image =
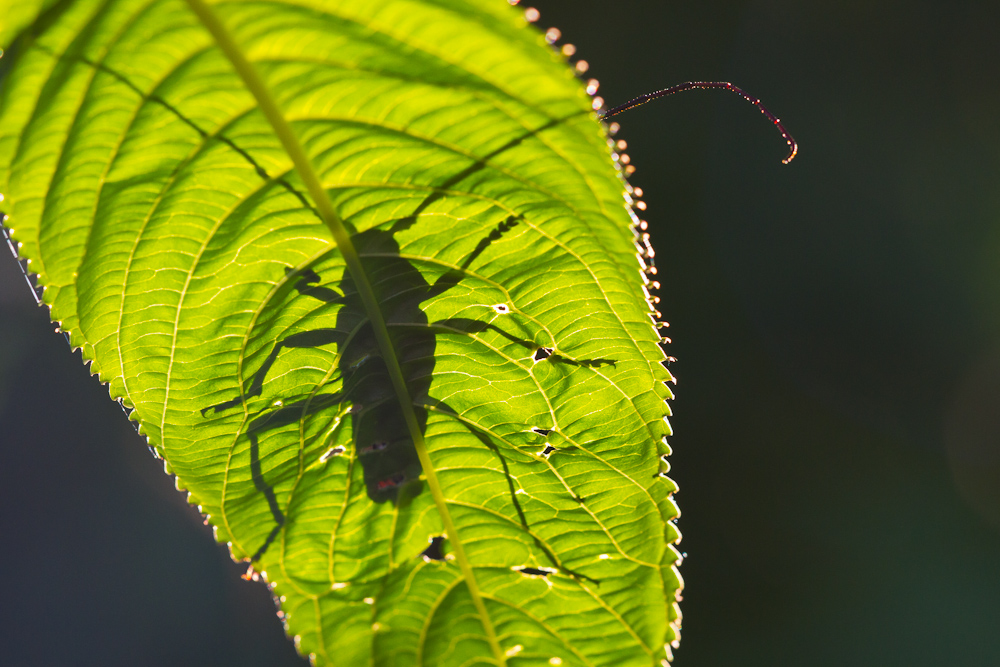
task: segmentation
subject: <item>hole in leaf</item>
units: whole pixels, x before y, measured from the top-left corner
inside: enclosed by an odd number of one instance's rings
[[[551,356],[553,349],[551,348],[546,348],[542,347],[537,350],[532,358],[537,362],[543,360]]]
[[[498,313],[501,314],[506,314],[510,312],[510,307],[506,304],[497,304],[491,307]]]
[[[443,561],[445,558],[443,551],[443,546],[445,539],[443,536],[437,536],[430,539],[430,544],[421,554],[425,561]]]
[[[547,458],[552,452],[556,450],[556,448],[549,444],[546,444],[545,448],[541,453],[541,455]]]
[[[339,445],[326,451],[320,458],[320,462],[325,462],[333,456],[338,456],[346,451],[344,447]]]
[[[543,436],[547,436],[551,433],[551,429],[543,429],[535,427],[531,429],[532,431],[539,434]]]
[[[512,569],[526,576],[536,576],[547,577],[548,575],[556,572],[556,570],[549,568],[536,568],[521,566],[514,566]]]
[[[509,649],[507,649],[505,653],[506,657],[514,657],[523,650],[523,646],[519,644],[514,646]]]

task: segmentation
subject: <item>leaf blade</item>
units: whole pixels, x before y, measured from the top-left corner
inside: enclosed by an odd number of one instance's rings
[[[458,531],[470,535],[469,562],[490,582],[482,590],[505,652],[491,660],[530,661],[557,650],[581,664],[647,664],[671,634],[669,601],[675,592],[671,488],[654,477],[664,452],[666,375],[649,316],[619,179],[587,99],[567,69],[505,8],[491,3],[219,3],[276,93],[373,273],[407,376],[450,511],[462,515]],[[406,598],[392,598],[396,574],[435,586],[455,567],[419,559],[429,537],[442,531],[426,494],[417,492],[395,504],[372,502],[358,432],[366,422],[331,399],[371,359],[345,263],[302,195],[303,185],[242,88],[226,75],[225,62],[175,3],[152,2],[128,33],[155,68],[108,47],[112,64],[89,68],[105,92],[81,92],[84,105],[120,100],[126,124],[96,112],[68,125],[67,136],[92,139],[109,157],[94,161],[104,175],[83,250],[52,221],[36,220],[9,180],[16,236],[72,256],[59,264],[62,279],[39,263],[54,316],[69,323],[115,395],[136,408],[142,427],[239,555],[250,556],[274,538],[259,558],[285,599],[288,622],[304,651],[386,661],[399,654],[441,665],[479,653],[474,644],[451,646],[447,627],[469,600],[445,596],[417,635],[403,633]],[[551,624],[568,604],[586,607],[589,633]],[[95,57],[82,42],[60,57],[86,69]],[[313,54],[332,35],[341,67]],[[339,637],[334,627],[368,627],[369,641]],[[68,186],[87,180],[75,165],[58,177]],[[405,86],[406,48],[422,55]],[[534,360],[536,348],[555,348],[549,359]],[[384,40],[359,38],[360,24]],[[134,3],[108,3],[125,16]],[[595,641],[596,627],[618,627]],[[79,292],[54,292],[61,281]],[[34,119],[40,133],[53,123]],[[522,574],[521,567],[555,573]],[[35,173],[22,161],[17,174]]]

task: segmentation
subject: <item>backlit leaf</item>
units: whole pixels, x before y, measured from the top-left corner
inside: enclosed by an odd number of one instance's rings
[[[212,10],[289,124],[359,256],[364,275],[353,273],[278,130],[205,22],[182,0],[0,0],[0,187],[7,224],[42,285],[52,315],[120,401],[237,558],[250,558],[280,601],[282,617],[301,651],[323,665],[651,665],[667,657],[679,625],[674,485],[665,475],[668,388],[624,181],[582,82],[519,10],[500,0],[249,0],[214,2]],[[376,296],[384,330],[363,298],[365,288]],[[390,379],[403,379],[406,406]]]

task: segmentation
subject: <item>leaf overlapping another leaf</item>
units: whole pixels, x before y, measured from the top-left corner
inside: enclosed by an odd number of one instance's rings
[[[211,6],[274,96],[348,231],[378,300],[455,533],[425,554],[430,539],[446,533],[388,379],[389,369],[352,275],[272,127],[210,34],[184,2],[169,0],[67,0],[32,4],[0,1],[5,72],[0,83],[0,184],[10,228],[43,285],[51,313],[134,418],[237,558],[250,556],[269,581],[300,649],[321,664],[442,665],[495,664],[633,665],[658,663],[678,630],[674,484],[662,476],[668,375],[652,324],[622,182],[582,86],[560,57],[507,4],[492,0],[217,2]],[[455,538],[464,546],[465,563],[456,562]]]

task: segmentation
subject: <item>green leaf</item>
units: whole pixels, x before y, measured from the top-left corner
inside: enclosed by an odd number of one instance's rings
[[[248,558],[271,585],[296,646],[320,665],[649,665],[669,656],[679,628],[675,485],[666,477],[668,376],[653,321],[627,187],[583,86],[567,63],[522,16],[502,0],[261,1],[89,0],[25,3],[0,0],[4,74],[0,84],[0,190],[20,252],[40,279],[51,314],[123,405],[237,558]]]

